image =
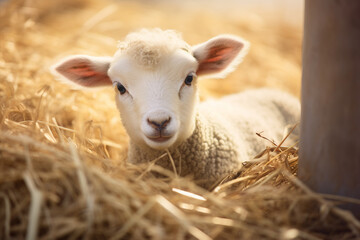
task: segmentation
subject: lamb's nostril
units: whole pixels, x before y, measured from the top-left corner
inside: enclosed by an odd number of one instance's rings
[[[153,121],[149,119],[147,119],[148,124],[152,127],[155,128],[159,128],[160,127],[160,123],[159,125],[156,121]]]
[[[166,118],[168,119],[162,120],[163,119],[159,120],[155,120],[148,118],[147,121],[149,125],[153,128],[158,129],[156,130],[161,130],[165,128],[170,122],[171,121],[171,117]]]
[[[164,128],[170,123],[171,117],[168,117],[167,119],[161,122],[161,127]]]

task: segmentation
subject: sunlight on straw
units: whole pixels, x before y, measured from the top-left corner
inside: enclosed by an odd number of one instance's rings
[[[257,191],[258,188],[262,186],[268,182],[276,176],[283,170],[280,169],[278,169],[261,178],[257,180],[257,182],[250,186],[249,187],[248,191],[250,192]]]
[[[253,178],[257,177],[253,175],[247,175],[249,176],[241,177],[237,178],[227,182],[221,185],[217,186],[214,190],[214,192],[218,192],[223,189],[228,187],[236,183],[240,182]]]
[[[172,192],[173,191],[182,195],[195,199],[203,201],[207,201],[206,200],[205,198],[201,196],[190,192],[175,188],[172,188]]]
[[[13,121],[8,119],[4,119],[4,123],[6,124],[10,124],[24,128],[28,128],[30,126],[26,125],[22,124],[23,123]],[[25,122],[27,121],[22,121]]]
[[[48,133],[42,128],[40,126],[37,121],[35,125],[36,125],[36,126],[40,131],[46,139],[53,143],[57,143],[57,141],[52,135],[51,133],[51,135]]]
[[[191,225],[190,224],[186,218],[186,217],[182,211],[181,211],[164,197],[160,195],[159,194],[156,198],[156,200],[160,206],[161,206],[167,211],[177,218],[182,225],[187,228]]]
[[[211,238],[199,229],[193,226],[190,226],[188,230],[189,232],[190,233],[195,237],[200,240],[212,240],[212,238]]]
[[[109,140],[105,140],[93,139],[87,139],[93,143],[97,144],[101,144],[111,147],[119,149],[123,149],[124,147],[124,146],[113,142]]]
[[[296,143],[291,146],[287,148],[283,151],[282,151],[276,155],[272,157],[271,156],[271,160],[275,159],[288,151],[292,149],[297,145],[299,144],[299,141],[296,142]],[[275,150],[274,151],[275,153]]]
[[[299,237],[299,230],[292,228],[293,229],[288,229],[284,231],[282,235],[284,239],[294,239],[298,237]]]
[[[292,128],[283,139],[278,145],[274,151],[274,152],[278,151],[278,150],[282,145],[285,141],[290,135],[298,125],[300,123],[296,123]]]
[[[215,217],[213,218],[212,219],[212,223],[217,225],[230,226],[230,227],[234,225],[234,221],[231,219],[223,218],[219,217]]]
[[[72,129],[61,126],[60,127],[57,123],[57,121],[56,124],[51,123],[39,120],[36,122],[38,123],[50,126],[59,128],[59,129],[71,132],[76,133],[76,131]],[[57,119],[53,118],[53,121],[56,121],[56,120]]]
[[[30,192],[31,196],[31,201],[29,213],[29,217],[27,230],[26,237],[27,240],[32,240],[37,238],[40,216],[41,211],[41,207],[43,200],[43,196],[42,192],[37,189],[31,177],[29,172],[25,172],[24,177],[23,175],[26,184]]]
[[[155,198],[152,198],[129,219],[123,226],[110,240],[121,239],[131,228],[133,226],[154,206],[155,202]]]
[[[206,234],[199,229],[191,225],[187,219],[185,214],[181,211],[164,197],[160,195],[158,195],[156,199],[156,200],[161,207],[162,205],[162,207],[176,218],[177,218],[179,223],[186,229],[196,238],[202,240],[211,240],[211,238]]]
[[[161,155],[155,159],[151,161],[147,168],[136,178],[136,181],[140,180],[143,176],[151,170],[156,163],[157,161],[166,156],[167,156],[167,153],[165,153]]]
[[[177,179],[178,176],[174,160],[173,160],[172,156],[167,148],[166,151],[168,155],[173,168],[174,174]]]
[[[75,164],[77,172],[77,175],[81,191],[87,205],[86,213],[87,217],[87,234],[89,234],[92,230],[92,228],[94,220],[94,216],[95,202],[94,197],[90,190],[81,161],[77,152],[77,150],[75,145],[71,140],[69,143],[69,147],[71,152],[72,158]]]
[[[193,210],[198,212],[207,214],[211,213],[211,210],[208,208],[197,206],[196,206],[193,204],[184,203],[180,203],[179,206],[181,208],[187,210]]]
[[[49,125],[46,125],[46,126],[48,133],[45,133],[49,135],[49,138],[53,139],[51,140],[56,142],[53,143],[57,143],[58,142],[54,135],[53,134],[52,130],[50,129]]]
[[[247,210],[242,207],[237,206],[239,207],[235,207],[234,211],[239,215],[241,220],[243,221],[248,217],[249,213]]]

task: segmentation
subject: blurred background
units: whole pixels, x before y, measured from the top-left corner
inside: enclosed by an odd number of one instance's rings
[[[118,159],[118,149],[126,150],[127,137],[122,126],[115,106],[113,89],[102,89],[98,91],[76,91],[57,81],[49,72],[49,67],[60,58],[70,54],[86,54],[98,56],[114,55],[117,45],[129,32],[144,28],[174,29],[182,33],[184,39],[190,44],[197,44],[217,35],[226,33],[240,36],[251,43],[250,51],[240,66],[225,79],[200,79],[200,95],[202,100],[212,97],[218,97],[250,88],[265,87],[279,88],[298,96],[300,95],[302,26],[303,18],[303,0],[189,0],[179,1],[151,0],[123,1],[106,0],[102,1],[92,0],[2,0],[0,5],[0,96],[3,103],[2,119],[9,119],[1,128],[11,128],[11,121],[18,123],[33,119],[39,119],[47,123],[56,121],[59,125],[73,130],[88,139],[101,139],[112,143],[116,151],[111,147],[103,154]],[[56,143],[56,138],[51,137],[51,131],[43,128],[44,136],[50,141]]]

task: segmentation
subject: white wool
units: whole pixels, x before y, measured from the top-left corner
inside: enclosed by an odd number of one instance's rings
[[[146,68],[152,68],[159,64],[161,58],[171,53],[172,53],[178,49],[182,49],[186,51],[190,52],[190,46],[186,42],[181,39],[181,34],[173,30],[166,30],[164,31],[158,28],[153,29],[141,29],[140,31],[131,33],[126,36],[124,41],[118,43],[118,47],[119,51],[118,51],[117,55],[126,55],[130,57],[139,65]]]

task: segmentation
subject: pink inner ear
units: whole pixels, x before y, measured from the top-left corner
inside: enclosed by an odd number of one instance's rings
[[[219,61],[224,59],[225,57],[226,56],[230,54],[233,49],[229,47],[214,47],[209,50],[209,58],[203,61],[209,63]]]
[[[98,74],[98,73],[91,69],[89,66],[85,65],[80,65],[82,66],[75,66],[69,69],[68,71],[73,74],[85,77],[94,76]]]
[[[218,45],[219,46],[215,46],[211,47],[208,51],[208,54],[206,58],[199,62],[200,63],[197,72],[198,75],[206,74],[210,74],[220,72],[226,69],[238,54],[241,48],[237,47]]]
[[[112,82],[107,74],[107,70],[109,66],[109,63],[105,62],[104,63],[100,62],[95,62],[88,59],[74,58],[64,62],[57,67],[55,70],[71,81],[79,85],[86,87],[98,87],[102,86],[111,85]]]

